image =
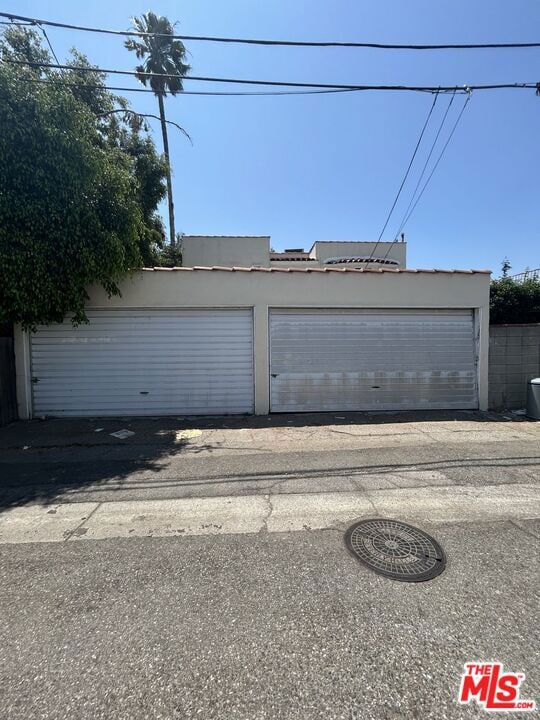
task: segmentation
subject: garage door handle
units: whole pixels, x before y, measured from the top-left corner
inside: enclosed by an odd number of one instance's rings
[[[280,374],[276,373],[271,373],[271,377],[274,378],[275,378]]]

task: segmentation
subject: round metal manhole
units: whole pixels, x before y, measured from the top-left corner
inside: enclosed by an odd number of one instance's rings
[[[370,519],[357,522],[346,531],[345,542],[349,550],[367,567],[379,574],[399,581],[418,582],[429,580],[440,574],[445,568],[445,555],[440,545],[430,536],[417,528],[399,521],[387,519]]]

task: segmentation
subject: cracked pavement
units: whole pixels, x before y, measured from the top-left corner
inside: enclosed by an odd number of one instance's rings
[[[455,413],[434,412],[428,413],[393,413],[278,415],[261,417],[124,419],[60,419],[15,424],[0,431],[0,509],[35,502],[108,502],[112,500],[154,500],[284,493],[350,492],[398,487],[424,487],[455,485],[484,485],[537,482],[540,465],[540,433],[538,423],[496,414],[467,412]],[[136,433],[124,441],[111,437],[110,433],[126,427]],[[181,430],[199,429],[199,436],[182,439]]]
[[[456,698],[464,662],[498,660],[509,670],[526,673],[522,696],[540,701],[540,508],[540,425],[518,417],[477,413],[347,414],[237,418],[54,420],[19,424],[0,430],[0,685],[2,716],[9,720],[190,720],[201,717],[211,720],[441,720],[485,716],[479,705],[459,706]],[[416,585],[394,582],[368,571],[346,552],[343,531],[354,518],[374,515],[400,518],[425,529],[443,545],[448,560],[445,571],[433,581]],[[136,434],[121,442],[108,434],[126,427]],[[186,438],[179,434],[187,428],[202,432]]]

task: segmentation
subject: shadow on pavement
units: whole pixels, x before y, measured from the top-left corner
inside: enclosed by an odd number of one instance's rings
[[[178,477],[167,469],[186,454],[188,447],[191,460],[199,453],[211,453],[216,446],[202,442],[190,444],[190,431],[230,429],[301,428],[347,425],[380,425],[392,423],[406,423],[464,421],[483,423],[525,421],[523,417],[470,411],[448,412],[429,412],[379,413],[320,413],[259,416],[198,417],[49,419],[15,423],[0,429],[0,511],[32,502],[52,504],[62,495],[62,502],[69,501],[69,496],[88,486],[96,486],[111,493],[111,497],[126,484],[133,490],[181,486],[197,488],[207,484],[252,482],[267,483],[286,474],[282,470],[267,468],[246,472],[215,465],[202,475],[190,476],[189,471]],[[430,469],[474,465],[494,466],[514,461],[537,463],[539,458],[476,458],[462,461],[454,457],[444,461],[382,464],[365,464],[357,467],[333,465],[326,468],[306,469],[288,468],[286,478],[319,477],[359,472],[382,473],[415,467]],[[124,440],[109,434],[125,428],[134,434]],[[239,455],[246,448],[226,447]]]

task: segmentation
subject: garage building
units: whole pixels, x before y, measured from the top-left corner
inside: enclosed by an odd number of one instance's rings
[[[102,288],[89,288],[88,324],[73,327],[69,317],[61,324],[38,328],[36,333],[16,332],[17,387],[20,418],[51,416],[118,416],[238,414],[242,413],[454,409],[487,409],[487,358],[490,273],[485,270],[414,270],[390,265],[302,264],[298,266],[157,268],[144,270],[123,282],[120,296],[109,298]]]

